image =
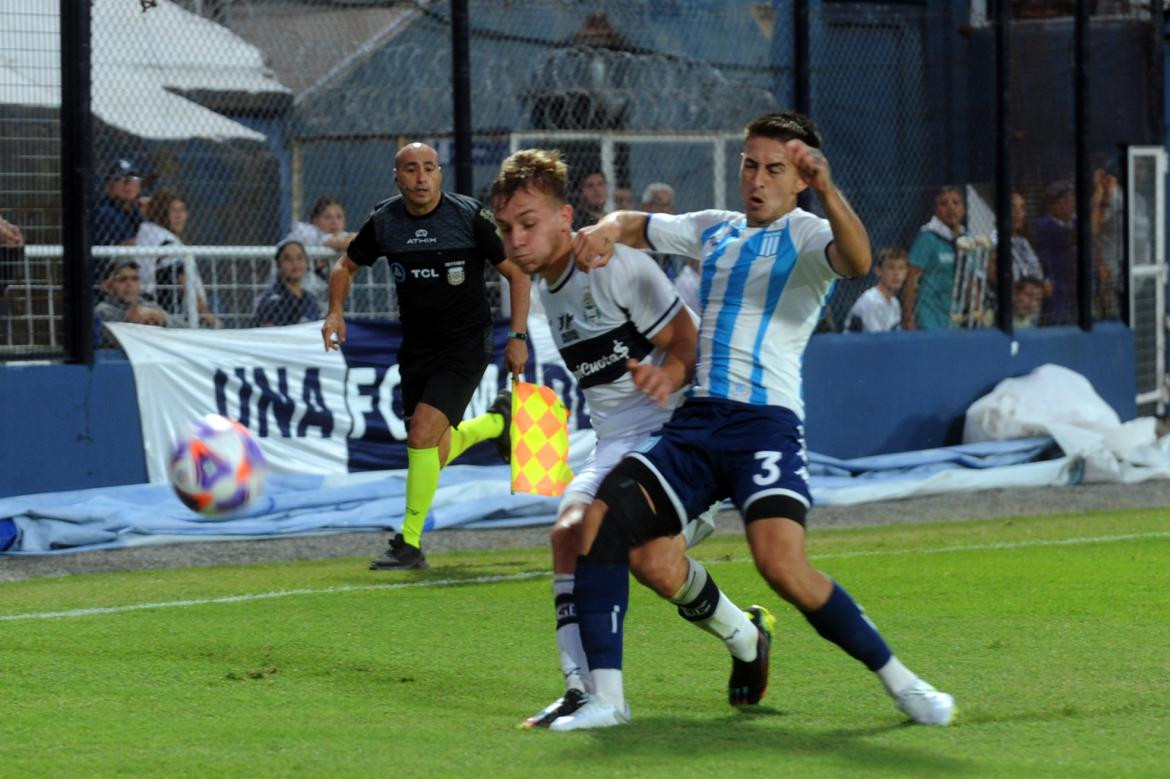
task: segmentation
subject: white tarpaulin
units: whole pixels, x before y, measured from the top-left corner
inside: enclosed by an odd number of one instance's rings
[[[1070,369],[1047,363],[1024,376],[1003,380],[989,393],[971,405],[965,418],[964,442],[998,441],[1050,434],[1067,456],[1080,459],[1084,462],[1083,482],[1136,482],[1154,478],[1170,478],[1170,436],[1157,439],[1155,418],[1145,417],[1122,423],[1114,410],[1096,393],[1088,380]]]

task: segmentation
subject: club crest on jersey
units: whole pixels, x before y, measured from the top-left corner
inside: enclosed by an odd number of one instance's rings
[[[592,325],[596,325],[600,320],[600,313],[597,307],[590,290],[586,289],[583,293],[583,308],[586,321]]]
[[[782,231],[768,231],[763,234],[758,256],[763,257],[770,257],[774,256],[778,253],[782,234]]]
[[[448,284],[454,286],[461,285],[465,279],[464,266],[460,263],[458,264],[447,266],[447,280]]]

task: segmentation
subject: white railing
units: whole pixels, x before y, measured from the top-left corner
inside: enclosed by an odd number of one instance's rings
[[[252,326],[256,300],[274,281],[275,246],[171,246],[150,247],[128,246],[99,246],[91,248],[95,263],[122,257],[155,257],[192,255],[196,260],[209,306],[225,327],[239,328]],[[6,268],[7,286],[0,294],[0,352],[28,352],[58,350],[62,347],[62,247],[58,245],[30,245],[23,248],[21,258]],[[347,317],[365,319],[397,319],[398,311],[394,289],[385,261],[359,271],[345,308]],[[338,252],[322,247],[308,247],[311,265],[320,258],[332,261]],[[324,313],[326,305],[326,283],[312,285]],[[494,305],[499,303],[498,284],[488,283]]]

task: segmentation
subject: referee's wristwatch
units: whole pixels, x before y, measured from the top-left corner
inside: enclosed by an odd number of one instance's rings
[[[526,332],[522,332],[511,330],[509,330],[507,335],[509,339],[516,339],[522,341],[528,341],[528,336]]]

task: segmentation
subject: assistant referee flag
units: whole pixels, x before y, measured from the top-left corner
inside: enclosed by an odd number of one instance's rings
[[[511,426],[510,431],[512,446],[511,463],[512,493],[528,493],[556,497],[562,495],[574,475],[567,463],[569,449],[568,412],[556,392],[547,387],[525,382],[517,382],[513,385]]]

